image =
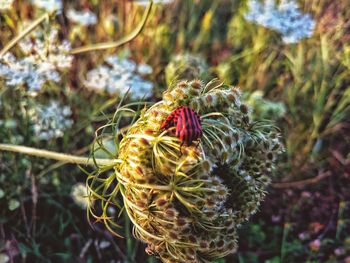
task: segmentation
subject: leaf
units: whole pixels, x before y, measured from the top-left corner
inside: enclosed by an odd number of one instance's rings
[[[217,88],[221,87],[223,84],[223,82],[218,79],[212,79],[205,87],[203,91],[203,93],[206,93]]]
[[[8,207],[10,211],[14,211],[15,210],[20,206],[20,202],[18,200],[14,199],[10,199],[10,201],[8,203]]]
[[[278,258],[277,256],[273,258],[265,261],[265,263],[280,263],[281,262],[279,256]]]

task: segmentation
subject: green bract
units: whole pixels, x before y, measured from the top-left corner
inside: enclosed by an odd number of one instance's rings
[[[205,86],[199,80],[181,82],[165,91],[162,100],[144,111],[126,132],[118,146],[118,163],[114,168],[113,174],[106,177],[91,175],[88,180],[92,199],[100,199],[102,216],[97,216],[96,209],[89,208],[96,218],[105,222],[107,227],[114,232],[117,226],[115,217],[109,214],[108,208],[115,205],[121,207],[116,197],[119,192],[123,198],[124,208],[133,224],[135,237],[149,244],[146,251],[160,257],[163,262],[211,262],[236,251],[237,247],[236,228],[256,211],[265,194],[265,188],[269,181],[268,173],[273,169],[276,156],[282,149],[276,128],[265,122],[252,122],[249,108],[240,102],[240,93],[237,88],[225,85],[214,79]],[[180,105],[185,105],[200,113],[203,130],[203,135],[200,141],[189,146],[182,145],[180,140],[166,131],[160,130],[160,126],[170,113]]]

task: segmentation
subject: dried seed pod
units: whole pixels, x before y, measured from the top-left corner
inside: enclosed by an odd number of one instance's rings
[[[144,111],[140,118],[129,128],[119,145],[119,163],[114,167],[116,182],[120,184],[118,189],[124,199],[125,210],[134,224],[134,236],[147,243],[150,251],[159,256],[163,262],[208,262],[234,252],[237,248],[236,231],[238,226],[256,211],[265,194],[265,188],[269,181],[267,172],[273,169],[276,156],[281,150],[278,133],[274,127],[260,122],[250,123],[250,109],[240,102],[240,93],[238,89],[227,86],[215,79],[204,86],[199,80],[181,82],[164,92],[163,101]],[[200,117],[203,135],[196,142],[189,139],[186,145],[169,130],[160,128],[170,113],[180,106],[195,108]],[[105,205],[112,204],[116,199],[108,196]],[[109,217],[106,221],[110,229],[115,222],[108,223]],[[103,197],[103,193],[99,193],[98,197]]]

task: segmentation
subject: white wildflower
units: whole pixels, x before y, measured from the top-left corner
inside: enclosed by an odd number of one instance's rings
[[[252,181],[252,177],[249,175],[247,175],[243,178],[247,181]]]
[[[125,94],[129,89],[131,98],[136,99],[145,97],[150,94],[153,87],[152,83],[141,78],[137,73],[140,73],[140,69],[134,61],[127,59],[121,59],[116,56],[108,56],[105,60],[108,66],[102,65],[88,72],[85,82],[84,81],[85,86],[91,89],[102,91],[105,91],[111,94],[117,93],[121,94]],[[145,70],[152,71],[152,67]]]
[[[120,59],[119,57],[115,56],[110,56],[105,59],[105,60],[108,64],[112,66],[114,70],[120,73],[126,73],[135,71],[137,66],[135,62],[131,60],[127,59]]]
[[[0,0],[0,10],[6,10],[11,8],[12,6],[13,0]]]
[[[39,63],[42,62],[47,62],[60,69],[65,69],[70,67],[73,60],[73,56],[69,55],[71,49],[71,45],[67,40],[59,41],[58,36],[58,32],[56,29],[52,29],[49,34],[47,38],[41,33],[37,33],[34,38],[22,40],[19,45],[25,55],[31,57]]]
[[[32,4],[39,8],[45,9],[46,11],[50,12],[57,11],[61,11],[62,9],[62,4],[61,0],[32,0]]]
[[[69,106],[60,106],[57,101],[52,101],[47,105],[37,105],[29,110],[29,114],[33,123],[34,132],[37,138],[41,140],[49,140],[55,138],[63,137],[64,131],[72,126],[73,122],[69,117],[71,116],[72,112]]]
[[[103,90],[108,89],[106,90],[110,89],[108,88],[111,83],[110,76],[111,69],[105,66],[101,66],[88,72],[87,77],[85,82],[85,86],[98,90]]]
[[[77,11],[73,9],[69,9],[67,13],[67,18],[73,22],[86,26],[93,25],[97,23],[97,16],[93,13],[92,12],[87,10],[85,11]]]
[[[19,42],[19,46],[24,54],[24,58],[18,59],[10,53],[6,53],[0,61],[0,78],[4,78],[6,85],[11,86],[26,85],[29,92],[38,92],[46,81],[60,82],[60,76],[57,70],[60,69],[66,69],[70,67],[74,57],[68,54],[71,48],[68,41],[58,42],[58,30],[52,30],[46,39],[41,33],[35,35],[31,40],[26,39]]]
[[[298,6],[295,0],[282,0],[280,4],[276,5],[275,0],[266,0],[263,4],[256,0],[250,0],[248,4],[249,6],[249,12],[244,16],[247,20],[261,25],[265,27],[270,28],[282,34],[282,40],[287,44],[292,43],[296,43],[302,39],[305,38],[311,37],[315,26],[315,23],[310,14],[304,14],[300,11]]]
[[[153,3],[156,4],[161,4],[165,5],[170,4],[174,2],[174,0],[154,0]],[[148,0],[136,0],[135,3],[139,5],[145,6],[149,4],[150,1]]]
[[[104,249],[109,247],[111,244],[110,242],[106,240],[102,240],[99,244],[100,249]]]
[[[139,64],[137,68],[138,73],[142,75],[147,75],[152,73],[152,71],[153,71],[151,66],[147,64]]]
[[[76,183],[72,188],[71,192],[71,196],[74,201],[77,205],[83,209],[85,209],[88,207],[89,201],[87,186],[81,183]]]
[[[59,75],[52,64],[44,62],[42,63],[38,63],[31,57],[26,57],[22,59],[18,60],[10,53],[6,53],[0,63],[0,77],[5,78],[5,84],[9,86],[27,85],[30,92],[34,92],[39,90],[46,81],[51,81],[58,82],[60,79]]]

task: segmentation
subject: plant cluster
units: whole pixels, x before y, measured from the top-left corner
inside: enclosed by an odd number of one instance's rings
[[[270,123],[251,120],[250,111],[247,105],[241,103],[239,89],[224,85],[215,79],[204,86],[200,80],[179,82],[165,91],[162,100],[143,112],[138,120],[130,126],[118,145],[118,163],[114,168],[114,173],[105,178],[94,175],[88,177],[91,201],[99,200],[103,208],[102,216],[98,216],[92,207],[91,211],[93,216],[104,220],[108,228],[114,228],[116,223],[114,218],[108,219],[108,206],[119,206],[116,196],[119,192],[123,198],[124,208],[134,226],[134,236],[148,244],[147,251],[160,257],[163,262],[210,262],[214,259],[223,257],[237,250],[236,237],[237,227],[255,213],[265,194],[265,189],[270,180],[268,176],[275,166],[276,155],[283,150],[277,130]],[[161,124],[175,108],[187,105],[200,114],[203,128],[203,138],[195,145],[185,145],[176,137],[160,129]]]
[[[167,256],[172,250],[180,251],[179,257],[189,250],[186,231],[197,233],[201,241],[209,242],[209,248],[194,246],[195,259],[218,262],[350,262],[349,175],[349,133],[350,100],[349,87],[350,51],[349,45],[350,15],[347,0],[305,1],[229,1],[193,0],[155,1],[151,11],[145,7],[147,1],[74,1],[48,0],[18,1],[0,1],[0,144],[14,144],[84,156],[93,148],[88,164],[98,164],[98,170],[91,172],[90,167],[66,165],[67,159],[56,162],[0,151],[0,261],[131,262],[156,262],[155,257],[144,255],[144,245],[133,238],[128,211],[136,224],[137,237],[148,243],[148,252]],[[260,168],[258,162],[251,166],[245,163],[249,152],[249,137],[270,139],[266,132],[273,127],[260,119],[276,120],[286,149],[276,164],[254,191],[250,187],[256,187],[255,170]],[[178,105],[187,105],[201,113],[205,137],[189,146],[184,145],[169,131],[153,129],[149,135],[143,128],[150,119],[155,127]],[[233,83],[244,89],[240,104],[248,105],[248,111],[233,103],[233,115],[228,114],[220,93],[232,89],[218,81],[201,85],[199,96],[190,87],[198,77],[206,82],[215,77],[226,83]],[[231,236],[240,236],[237,252],[214,261],[214,254],[219,257],[230,251],[226,245],[233,241],[222,238],[223,214],[210,219],[210,212],[228,213],[231,208],[234,225]],[[176,220],[172,225],[155,202],[160,194],[164,194],[167,206],[175,211]],[[207,162],[212,183],[225,187],[226,195],[220,199],[215,189],[201,172]],[[261,206],[261,211],[240,227],[237,218],[249,216],[264,195],[264,191],[269,192]],[[130,178],[125,171],[134,162],[152,176],[143,182],[133,166]],[[91,192],[89,209],[95,217],[91,229],[81,208],[87,206],[86,191]],[[203,238],[204,233],[214,232],[213,221],[219,229],[212,240]],[[107,158],[118,162],[108,166],[99,165],[99,158]],[[220,207],[206,207],[210,192]],[[165,233],[171,245],[164,243],[148,234],[158,237]],[[115,240],[107,229],[127,237]],[[178,89],[182,84],[190,93],[188,97]],[[88,184],[84,187],[82,171],[88,174]],[[180,99],[178,104],[162,105],[175,99]],[[129,32],[138,36],[128,43]],[[168,186],[174,182],[179,187],[176,191]],[[152,103],[139,103],[144,96]],[[249,171],[245,175],[237,174],[236,170]],[[175,228],[178,239],[170,238]],[[179,167],[174,176],[169,176],[175,167]],[[121,42],[124,46],[122,50],[115,50]],[[146,156],[141,164],[140,152]],[[91,144],[96,129],[97,139]],[[275,163],[263,159],[264,164]],[[211,102],[216,106],[206,109]],[[157,224],[154,230],[149,222]],[[149,113],[160,112],[158,117]],[[175,225],[183,220],[184,226]]]

